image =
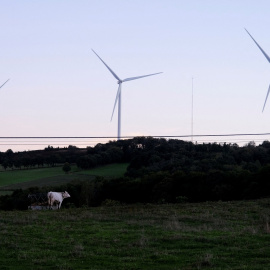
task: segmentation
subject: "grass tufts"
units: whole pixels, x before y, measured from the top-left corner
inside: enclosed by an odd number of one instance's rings
[[[256,201],[244,201],[224,203],[209,202],[197,204],[186,203],[179,205],[166,204],[162,205],[121,205],[98,207],[64,209],[60,211],[0,211],[0,269],[61,269],[65,270],[76,269],[94,269],[98,270],[127,269],[157,269],[161,270],[174,269],[217,269],[250,270],[270,269],[269,255],[270,251],[270,236],[269,229],[270,223],[269,206],[270,198]]]
[[[197,262],[196,265],[196,269],[200,270],[200,269],[212,267],[213,265],[212,261],[213,259],[213,254],[209,253],[205,253],[204,255],[200,256],[200,257]]]

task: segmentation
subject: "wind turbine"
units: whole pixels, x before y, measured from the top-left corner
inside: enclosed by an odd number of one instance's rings
[[[96,55],[103,63],[115,78],[118,82],[117,82],[119,85],[115,100],[115,101],[111,118],[111,122],[112,120],[117,102],[118,102],[118,134],[117,136],[119,141],[121,138],[121,97],[122,83],[128,81],[134,80],[150,76],[156,75],[161,73],[163,72],[160,72],[152,74],[145,75],[134,77],[132,77],[121,80],[115,73],[100,57],[93,49],[92,50]]]
[[[270,58],[260,46],[248,31],[249,30],[245,29],[246,31],[258,47],[261,51],[268,61],[270,64]],[[263,112],[267,101],[270,90],[270,84],[268,90],[266,97],[263,108],[262,112]]]
[[[1,89],[9,80],[10,79],[8,79],[5,83],[0,86]]]

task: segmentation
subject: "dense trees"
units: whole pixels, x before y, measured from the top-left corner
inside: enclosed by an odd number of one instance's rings
[[[21,169],[26,168],[48,166],[54,166],[58,164],[71,163],[76,163],[78,167],[85,169],[91,168],[105,164],[124,162],[130,162],[127,175],[131,177],[141,177],[147,173],[161,171],[169,171],[171,172],[181,170],[185,172],[208,172],[213,170],[232,171],[246,170],[250,172],[256,172],[263,166],[270,164],[270,143],[266,141],[256,147],[252,142],[242,148],[235,144],[216,144],[218,143],[198,144],[172,139],[168,140],[164,139],[157,139],[149,137],[138,137],[133,139],[127,140],[114,141],[104,144],[98,144],[94,147],[88,147],[85,149],[80,149],[73,146],[66,148],[55,148],[49,146],[43,150],[22,152],[14,153],[10,150],[0,154],[0,163],[5,168]]]
[[[231,172],[229,171],[237,172],[241,171],[256,172],[266,165],[270,164],[270,142],[266,141],[256,147],[254,143],[250,143],[243,147],[233,144],[216,144],[218,143],[198,144],[172,139],[168,140],[164,139],[157,139],[149,137],[139,137],[129,140],[112,141],[105,144],[98,144],[94,147],[88,147],[85,149],[79,149],[74,146],[70,146],[66,148],[54,148],[50,145],[42,151],[29,151],[14,153],[11,149],[2,154],[0,151],[0,163],[6,169],[17,169],[47,166],[54,166],[58,164],[71,163],[76,163],[79,168],[86,169],[106,164],[124,162],[130,163],[127,173],[128,177],[142,177],[147,174],[155,172],[164,171],[172,173],[178,171],[182,171],[186,173],[192,172],[209,173],[214,171]]]
[[[27,169],[35,167],[39,167],[48,166],[52,167],[60,164],[64,164],[65,162],[72,163],[76,163],[77,157],[86,152],[86,149],[79,149],[74,146],[70,146],[67,148],[54,148],[51,146],[49,146],[43,150],[29,151],[19,152],[13,153],[12,150],[8,150],[5,152],[0,152],[0,163],[5,169],[9,168],[10,169]]]

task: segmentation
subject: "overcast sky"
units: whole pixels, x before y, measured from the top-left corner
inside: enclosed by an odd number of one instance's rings
[[[117,136],[117,109],[111,123],[110,119],[118,86],[114,78],[91,50],[92,47],[121,79],[157,72],[165,72],[159,75],[124,83],[122,90],[122,136],[191,135],[191,101],[192,77],[194,77],[194,115],[193,134],[270,133],[270,99],[263,114],[262,108],[270,81],[270,65],[251,39],[244,30],[246,27],[268,55],[270,52],[270,38],[268,28],[270,24],[270,0],[146,0],[57,0],[23,0],[0,0],[1,13],[0,44],[0,85],[10,78],[9,82],[0,89],[0,137],[31,136]],[[15,140],[0,139],[0,151],[5,151],[10,148],[15,150],[42,149],[49,144],[56,144],[61,142],[41,140]],[[74,144],[83,145],[84,141],[75,140]],[[40,145],[13,145],[11,144],[42,144]],[[218,140],[218,138],[204,138],[208,140]],[[62,144],[72,144],[63,140]],[[265,135],[262,140],[270,139]],[[90,145],[90,139],[86,144]]]

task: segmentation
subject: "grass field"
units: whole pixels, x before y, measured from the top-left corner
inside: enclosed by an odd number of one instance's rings
[[[156,269],[165,270],[214,269],[255,270],[270,269],[270,226],[270,198],[256,201],[224,202],[211,202],[196,204],[158,205],[136,205],[90,208],[86,209],[63,209],[59,211],[22,211],[0,212],[0,269],[60,269],[64,270],[81,269],[103,270],[108,269]]]
[[[42,186],[52,186],[64,184],[71,181],[76,180],[84,180],[94,178],[95,176],[112,177],[119,177],[123,176],[126,171],[128,164],[124,163],[125,164],[113,164],[107,165],[89,170],[79,170],[76,166],[72,166],[72,171],[68,174],[63,173],[62,167],[43,168],[28,170],[16,170],[12,171],[0,172],[0,189],[3,191],[0,191],[0,195],[4,194],[4,189],[8,189],[27,188],[35,186],[41,187]]]
[[[122,177],[126,171],[129,164],[127,163],[122,163],[118,164],[113,164],[107,165],[100,167],[95,168],[90,170],[85,170],[81,172],[81,173],[89,175],[101,176],[106,177]]]

